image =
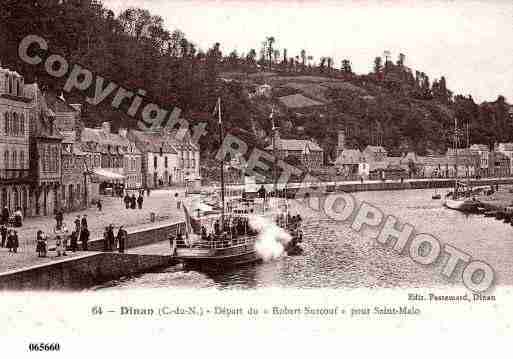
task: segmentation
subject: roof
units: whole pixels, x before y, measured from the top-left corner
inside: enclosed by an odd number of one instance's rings
[[[52,110],[48,107],[44,97],[37,83],[24,85],[24,91],[26,96],[31,99],[31,103],[33,104],[33,112],[35,116],[34,122],[30,125],[33,132],[34,137],[48,139],[61,140],[62,136],[55,126],[55,115]]]
[[[344,149],[340,154],[335,161],[335,165],[357,164],[365,162],[365,158],[360,150],[354,149]]]
[[[366,152],[381,153],[387,153],[383,146],[378,146],[368,145],[365,149],[364,151]]]
[[[474,144],[470,146],[470,150],[473,151],[478,151],[489,152],[490,150],[488,146],[483,144]]]
[[[49,107],[56,113],[75,113],[78,111],[66,102],[66,101],[59,97],[54,93],[49,92],[44,94],[44,96]]]
[[[497,148],[500,150],[505,151],[513,151],[513,143],[499,143]]]
[[[108,153],[110,148],[110,154],[123,154],[128,152],[131,141],[124,137],[114,133],[107,133],[101,128],[82,128],[81,141],[89,145],[81,148],[85,151]],[[136,146],[134,145],[135,153],[140,153]]]
[[[278,98],[278,99],[282,104],[288,108],[294,108],[292,109],[300,108],[320,106],[323,106],[324,104],[320,102],[311,99],[300,94],[293,94],[295,95],[291,95]]]
[[[197,146],[188,141],[188,131],[184,129],[180,129],[180,130],[152,132],[148,131],[130,130],[130,135],[134,137],[136,144],[141,151],[157,153],[162,149],[162,152],[166,153],[177,154],[179,150],[183,149],[188,150],[198,151]]]
[[[317,144],[312,141],[308,140],[292,139],[281,139],[281,138],[276,141],[276,145],[277,149],[281,150],[296,151],[303,151],[307,150],[312,151],[323,151],[321,147]],[[273,150],[273,146],[270,145],[265,148],[267,150]]]

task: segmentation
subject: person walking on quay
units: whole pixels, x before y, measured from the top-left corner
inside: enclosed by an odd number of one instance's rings
[[[177,201],[177,209],[180,209],[181,207],[181,202],[179,198],[178,199],[179,194],[177,193],[175,193],[175,198]]]
[[[23,219],[23,215],[20,207],[18,207],[14,213],[15,225],[15,227],[22,227]]]
[[[109,227],[105,227],[105,229],[103,233],[104,249],[104,251],[109,251],[109,240],[108,231]]]
[[[139,195],[137,199],[138,209],[140,210],[142,209],[143,201],[144,201],[142,196],[139,192]]]
[[[147,197],[151,196],[150,195],[150,189],[148,186],[146,189]]]
[[[130,202],[131,202],[129,194],[127,193],[124,198],[124,201],[126,209],[129,209],[130,207]]]
[[[80,229],[81,224],[80,215],[77,215],[74,221],[75,227],[75,231],[80,234],[80,233],[81,227]]]
[[[113,231],[113,227],[111,223],[109,226],[105,227],[104,236],[104,249],[107,251],[112,251],[114,247],[115,243],[115,239]]]
[[[10,214],[9,210],[6,205],[2,210],[1,219],[3,224],[7,225],[9,220]]]
[[[19,241],[17,233],[14,229],[11,229],[9,232],[7,239],[7,247],[9,250],[9,252],[17,253],[17,250],[19,246]]]
[[[64,226],[55,226],[54,229],[55,240],[57,257],[60,257],[61,255],[66,256],[67,235],[66,230]]]
[[[85,213],[82,217],[81,222],[81,226],[82,230],[85,229],[89,228],[88,227],[87,219],[87,215]]]
[[[102,210],[102,203],[100,199],[98,199],[96,205],[97,203],[97,208],[100,213]]]
[[[58,211],[57,209],[55,216],[56,224],[58,227],[62,226],[63,218],[63,213],[61,209],[59,209]]]
[[[132,209],[136,209],[136,203],[137,201],[135,195],[136,194],[132,194],[130,201],[131,201],[130,204],[130,208]]]
[[[8,231],[6,225],[2,223],[0,226],[0,230],[1,240],[0,247],[3,248],[5,247],[6,243],[7,235]]]
[[[88,246],[89,236],[90,235],[89,231],[87,227],[85,227],[81,229],[80,236],[80,240],[82,244],[82,248],[85,252],[86,251],[88,250]]]
[[[127,233],[121,225],[118,231],[117,236],[116,238],[118,243],[118,247],[119,253],[124,253],[127,237]]]
[[[37,245],[36,246],[36,252],[38,253],[38,257],[46,257],[47,253],[47,239],[46,235],[43,231],[39,230],[37,233],[36,240]]]
[[[79,235],[77,231],[76,230],[72,232],[70,236],[70,249],[72,252],[76,252],[78,249],[78,237]]]

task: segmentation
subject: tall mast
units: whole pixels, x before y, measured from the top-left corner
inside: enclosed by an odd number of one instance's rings
[[[454,121],[455,128],[454,133],[454,140],[455,160],[455,182],[454,199],[457,199],[457,193],[458,179],[458,134],[457,119],[455,116]]]
[[[222,226],[224,226],[225,208],[225,194],[224,171],[224,156],[221,160],[221,189],[222,211]],[[219,96],[217,105],[218,109],[218,118],[219,130],[220,146],[224,145],[223,144],[224,138],[224,133],[222,121],[221,106],[221,99]]]
[[[275,126],[274,117],[274,107],[272,107],[272,110],[270,115],[272,122],[272,130],[273,154],[274,158],[273,173],[273,189],[275,197],[277,197],[277,177],[276,172],[278,157],[277,159],[276,148],[277,150],[276,135],[277,127]]]

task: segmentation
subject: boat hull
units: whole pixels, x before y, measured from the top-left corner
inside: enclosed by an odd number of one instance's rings
[[[225,268],[260,262],[262,260],[254,248],[254,245],[245,245],[230,248],[220,249],[196,248],[187,248],[177,249],[174,257],[188,267],[194,267]]]
[[[444,204],[447,208],[464,212],[472,212],[476,210],[478,205],[479,204],[475,201],[467,199],[456,200],[449,198],[447,198],[444,203]]]

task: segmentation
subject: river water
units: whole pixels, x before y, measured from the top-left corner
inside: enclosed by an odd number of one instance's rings
[[[388,247],[378,244],[373,237],[376,231],[368,228],[358,232],[353,231],[348,224],[322,218],[314,211],[300,210],[304,220],[304,256],[285,257],[269,262],[235,269],[219,273],[203,273],[192,271],[184,271],[178,267],[171,267],[158,272],[112,282],[97,289],[114,288],[217,288],[222,289],[255,288],[373,288],[461,286],[461,265],[451,279],[446,279],[440,274],[445,260],[435,265],[425,266],[416,263],[405,254],[398,254]],[[431,200],[432,190],[408,190],[401,191],[363,192],[354,194],[357,200],[371,203],[381,209],[384,213],[393,215],[401,222],[409,222],[418,233],[429,233],[440,239],[441,243],[450,244],[477,259],[484,260],[494,268],[497,285],[509,285],[513,283],[513,227],[498,220],[480,215],[467,215],[444,208],[440,200]]]

